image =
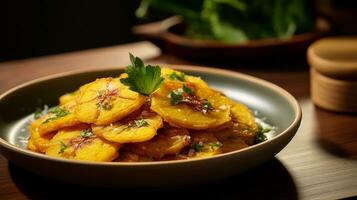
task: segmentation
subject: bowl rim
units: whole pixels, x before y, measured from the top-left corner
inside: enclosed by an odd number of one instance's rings
[[[234,151],[203,158],[187,159],[179,160],[159,161],[137,162],[107,162],[85,161],[81,161],[54,157],[24,149],[11,144],[2,138],[0,138],[0,146],[14,152],[39,159],[44,159],[48,161],[60,162],[64,164],[86,165],[107,166],[140,166],[165,165],[179,164],[211,160],[212,159],[217,159],[257,148],[268,143],[275,141],[282,137],[296,127],[298,128],[301,121],[302,115],[301,107],[296,99],[288,92],[282,88],[268,81],[235,71],[225,69],[190,65],[160,64],[161,67],[167,67],[180,70],[194,72],[215,74],[232,77],[267,87],[271,90],[279,94],[287,100],[295,113],[294,119],[292,123],[278,135],[266,141],[250,146],[246,148]],[[4,97],[18,90],[26,87],[30,85],[46,81],[57,78],[80,74],[105,71],[123,70],[127,67],[121,66],[114,67],[108,67],[93,69],[82,69],[69,71],[45,76],[25,82],[6,91],[0,95],[0,103]]]

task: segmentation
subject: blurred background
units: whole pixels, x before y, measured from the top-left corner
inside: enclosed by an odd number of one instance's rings
[[[82,1],[56,0],[46,1],[42,0],[34,1],[12,1],[6,0],[0,2],[1,24],[0,51],[0,61],[19,59],[60,53],[93,48],[128,43],[142,39],[133,35],[132,31],[132,27],[136,25],[159,20],[174,14],[181,14],[180,6],[175,10],[170,10],[170,7],[155,6],[155,2],[159,2],[159,6],[163,2],[179,2],[179,4],[192,6],[192,1],[147,1],[152,4],[144,17],[140,19],[135,15],[135,11],[140,5],[141,0],[132,0]],[[356,34],[356,24],[353,20],[356,18],[357,4],[357,0],[316,0],[314,1],[309,1],[305,17],[311,14],[313,17],[322,16],[333,26],[331,34]],[[237,5],[229,4],[231,1],[226,0],[225,6],[230,6],[237,9],[242,8]],[[299,2],[295,0],[285,1],[286,2],[293,3]],[[286,33],[292,29],[287,26]],[[307,25],[306,32],[310,29]],[[145,5],[142,5],[142,9],[145,9]],[[224,34],[223,39],[228,37]],[[300,26],[295,30],[299,31]],[[303,27],[300,31],[305,31]],[[311,22],[307,21],[304,25]]]

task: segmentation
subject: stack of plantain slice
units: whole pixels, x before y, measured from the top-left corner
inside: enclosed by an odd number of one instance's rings
[[[44,115],[32,122],[29,129],[31,136],[27,145],[30,150],[46,154],[51,156],[77,160],[94,161],[116,161],[129,162],[185,159],[211,156],[244,148],[254,144],[258,128],[251,112],[244,104],[231,100],[220,92],[209,87],[207,83],[198,77],[186,75],[182,72],[167,68],[161,68],[161,75],[163,81],[158,88],[149,95],[144,95],[135,91],[129,86],[123,83],[122,79],[128,78],[128,74],[124,73],[117,77],[101,78],[80,87],[77,91],[63,95],[59,99],[59,105],[51,109]]]

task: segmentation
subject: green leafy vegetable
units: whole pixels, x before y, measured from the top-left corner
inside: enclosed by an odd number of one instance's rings
[[[85,130],[84,130],[80,132],[80,136],[84,138],[89,138],[93,136],[94,136],[94,135],[91,129],[90,128]]]
[[[179,73],[174,72],[170,74],[169,77],[170,79],[174,80],[185,81],[185,73],[181,72],[182,73]]]
[[[48,118],[44,121],[43,122],[42,124],[44,124],[52,121],[65,116],[69,114],[70,114],[70,112],[64,108],[58,107],[55,107],[51,108],[48,112],[53,114],[54,115]]]
[[[66,144],[61,141],[60,142],[60,149],[58,153],[59,154],[63,154],[64,152],[68,147]]]
[[[157,13],[157,11],[173,15],[178,15],[182,17],[187,26],[186,31],[186,36],[196,39],[203,39],[216,40],[229,43],[243,43],[253,39],[268,38],[275,38],[286,39],[295,34],[313,31],[314,27],[314,19],[312,13],[311,5],[308,0],[215,0],[197,0],[193,1],[173,0],[168,1],[164,0],[142,0],[141,6],[137,10],[137,17],[146,17],[150,13]]]
[[[147,65],[146,67],[141,59],[130,54],[131,66],[128,66],[126,70],[125,71],[128,75],[128,77],[120,80],[124,85],[129,86],[130,89],[143,95],[148,96],[160,87],[164,79],[161,76],[161,69],[159,66],[155,66]]]

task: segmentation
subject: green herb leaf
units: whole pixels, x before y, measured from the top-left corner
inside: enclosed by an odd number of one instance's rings
[[[174,72],[170,74],[169,78],[172,80],[186,81],[185,80],[185,73],[181,72],[182,73],[179,73]]]
[[[64,152],[68,147],[66,144],[61,141],[60,142],[60,152],[59,150],[58,154],[63,154]]]
[[[84,130],[80,132],[80,136],[84,138],[89,138],[93,136],[94,135],[91,129],[90,128],[85,130]]]
[[[132,121],[134,122],[129,123],[128,127],[137,127],[135,128],[145,127],[149,126],[149,123],[144,119],[139,119],[137,120]]]
[[[208,111],[213,110],[212,104],[206,99],[204,99],[202,103],[202,111],[203,113],[207,113]]]
[[[143,95],[148,96],[160,87],[164,79],[161,76],[161,69],[159,66],[155,66],[147,65],[146,67],[141,59],[130,54],[130,58],[132,65],[127,67],[128,68],[124,71],[128,74],[128,77],[120,80],[124,85],[129,86],[130,89]]]
[[[34,113],[34,119],[37,119],[43,116],[43,110],[39,108],[37,108]]]
[[[190,88],[185,85],[183,85],[183,91],[188,94],[191,95],[193,94],[193,92]]]
[[[262,142],[267,140],[267,139],[266,135],[262,132],[258,132],[256,136],[256,139],[258,143]]]
[[[182,92],[181,90],[174,90],[170,92],[170,101],[171,105],[177,105],[183,101],[183,97]]]
[[[193,144],[193,149],[197,152],[199,152],[203,150],[204,146],[205,145],[201,142],[197,142]]]
[[[223,146],[223,144],[218,141],[217,142],[209,143],[208,142],[208,146],[213,150],[216,150]]]
[[[46,119],[42,124],[44,124],[57,119],[65,116],[69,114],[70,114],[70,112],[64,108],[58,107],[54,107],[49,110],[49,113],[53,113],[54,115]]]
[[[113,105],[107,102],[100,102],[95,105],[97,105],[99,109],[108,110],[112,109]]]
[[[256,137],[256,141],[259,143],[267,140],[267,138],[265,134],[266,133],[271,131],[272,129],[268,127],[263,128],[262,126],[258,124],[258,131]]]
[[[36,108],[36,109],[33,115],[34,115],[34,119],[37,119],[43,116],[49,112],[48,106],[46,104],[45,106],[44,104],[43,109],[39,108]]]

